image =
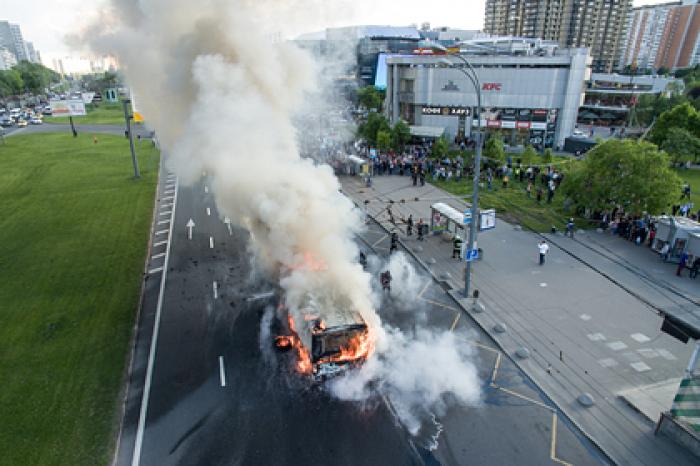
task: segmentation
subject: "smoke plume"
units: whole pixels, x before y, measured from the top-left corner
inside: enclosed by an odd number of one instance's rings
[[[356,262],[358,251],[353,238],[362,231],[362,216],[342,194],[330,167],[299,156],[299,133],[293,122],[294,115],[306,105],[319,84],[319,66],[312,56],[285,39],[299,32],[324,28],[339,18],[348,21],[350,1],[299,0],[112,0],[112,7],[87,35],[92,50],[116,56],[149,126],[155,129],[169,168],[177,174],[183,184],[195,183],[206,170],[219,214],[228,217],[250,232],[257,264],[278,278],[290,310],[298,310],[308,295],[325,296],[327,300],[348,303],[367,320],[376,340],[376,353],[356,375],[335,381],[332,391],[341,397],[357,399],[367,395],[369,381],[379,381],[412,431],[416,429],[416,410],[441,405],[444,392],[453,392],[461,402],[474,402],[478,397],[478,381],[467,346],[457,344],[453,335],[422,332],[410,338],[391,328],[383,328],[374,307],[369,275]],[[396,274],[406,267],[397,263]]]

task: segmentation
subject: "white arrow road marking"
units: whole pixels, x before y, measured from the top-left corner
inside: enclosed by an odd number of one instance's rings
[[[213,283],[213,291],[214,299],[217,299],[218,297],[218,284],[215,280]]]
[[[223,356],[219,356],[219,365],[220,379],[221,387],[225,387],[226,385],[226,380],[224,368],[224,363]]]
[[[209,244],[210,244],[210,248],[213,249],[214,247],[214,241],[213,237],[210,237]]]
[[[195,224],[192,218],[190,218],[186,225],[186,227],[188,230],[188,239],[191,240],[192,238],[192,233],[193,229],[195,226]]]

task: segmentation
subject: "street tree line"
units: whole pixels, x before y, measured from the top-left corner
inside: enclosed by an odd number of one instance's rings
[[[26,93],[37,94],[45,93],[46,90],[51,84],[60,82],[60,75],[52,70],[40,64],[22,61],[10,69],[6,70],[0,71],[0,98],[22,95]]]

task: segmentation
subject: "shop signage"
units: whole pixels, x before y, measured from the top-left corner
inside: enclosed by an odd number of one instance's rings
[[[532,122],[531,125],[531,129],[538,130],[546,130],[547,126],[548,125],[544,122]]]
[[[460,90],[458,86],[451,80],[450,80],[443,86],[442,91],[458,91]]]
[[[470,115],[470,109],[462,107],[452,107],[430,106],[422,106],[422,114],[425,115],[457,116],[466,116]]]
[[[501,88],[502,84],[500,83],[483,83],[482,86],[482,90],[485,91],[501,91]]]
[[[529,129],[531,125],[530,122],[524,121],[519,121],[516,123],[516,127],[519,129]]]
[[[510,129],[516,128],[516,123],[515,121],[511,121],[503,120],[505,121],[501,121],[501,128]]]
[[[487,127],[492,128],[500,128],[501,126],[501,121],[497,120],[487,120],[486,123],[487,123]]]

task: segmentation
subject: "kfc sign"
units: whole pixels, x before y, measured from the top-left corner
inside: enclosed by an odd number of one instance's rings
[[[501,91],[501,88],[502,84],[500,83],[483,83],[482,88],[483,91]]]

